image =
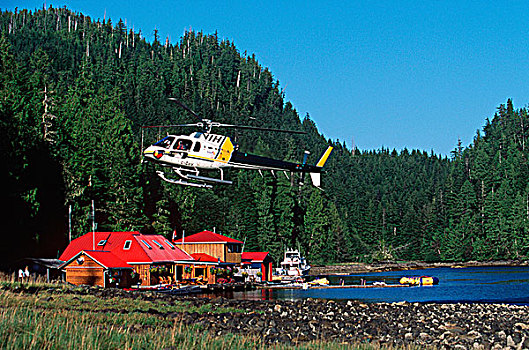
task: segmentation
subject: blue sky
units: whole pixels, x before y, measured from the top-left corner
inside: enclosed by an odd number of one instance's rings
[[[460,138],[465,146],[471,143],[477,129],[481,129],[487,118],[492,118],[498,106],[511,97],[516,108],[526,107],[529,100],[529,38],[529,1],[296,1],[139,1],[47,0],[45,6],[66,7],[96,19],[111,18],[115,24],[121,18],[151,40],[155,27],[163,41],[168,36],[173,43],[177,42],[186,29],[214,33],[235,43],[240,52],[254,53],[261,64],[270,69],[302,118],[308,112],[326,138],[344,140],[350,148],[353,141],[360,150],[386,148],[432,150],[437,154],[449,155]],[[30,9],[41,8],[45,1],[3,0],[0,8],[12,10],[16,7]]]

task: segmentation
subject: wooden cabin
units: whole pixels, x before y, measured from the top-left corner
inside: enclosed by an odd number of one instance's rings
[[[66,281],[72,284],[79,285],[87,285],[105,287],[111,286],[123,288],[130,287],[133,281],[133,267],[117,257],[109,251],[81,251],[61,265],[61,269],[66,270]]]
[[[201,253],[206,254],[226,263],[240,264],[242,251],[243,242],[232,238],[209,231],[204,231],[173,241],[174,245],[179,247],[183,250],[190,254]]]
[[[71,259],[82,251],[89,252],[91,256],[103,252],[110,253],[125,263],[134,271],[132,283],[146,286],[164,283],[172,283],[183,278],[185,266],[193,266],[194,259],[187,253],[172,243],[162,235],[145,235],[138,232],[90,232],[72,241],[60,257],[60,260],[70,263],[62,265],[66,273],[66,279],[70,279],[74,284],[88,284],[79,282],[91,282],[90,285],[101,285],[105,269],[101,270],[101,263],[93,266],[98,272],[79,272],[83,270],[89,270],[88,265],[74,267]],[[74,277],[80,273],[85,277]]]

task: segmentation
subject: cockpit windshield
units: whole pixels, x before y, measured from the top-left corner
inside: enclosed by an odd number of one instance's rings
[[[155,146],[159,146],[164,148],[169,149],[173,142],[174,142],[175,138],[174,136],[168,136],[159,141],[154,144]]]
[[[185,139],[178,139],[175,144],[174,147],[174,149],[178,150],[189,151],[191,148],[193,143],[191,140]]]
[[[172,149],[184,151],[190,151],[193,145],[193,141],[188,139],[180,138],[176,139],[176,137],[174,136],[168,136],[163,139],[159,141],[154,144],[156,146],[162,147],[166,149]]]

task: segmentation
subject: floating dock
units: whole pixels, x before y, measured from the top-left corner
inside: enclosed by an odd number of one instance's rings
[[[380,285],[311,285],[309,284],[307,288],[302,284],[286,284],[282,285],[278,284],[276,285],[258,285],[257,288],[260,289],[323,289],[358,288],[393,288],[410,287],[411,285],[392,284]]]

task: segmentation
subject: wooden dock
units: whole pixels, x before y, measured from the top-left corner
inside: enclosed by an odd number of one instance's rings
[[[338,289],[357,288],[361,289],[362,288],[395,288],[410,287],[411,285],[392,284],[380,285],[310,285],[306,288],[301,284],[286,284],[282,285],[278,284],[279,285],[258,285],[257,288],[259,289]]]

